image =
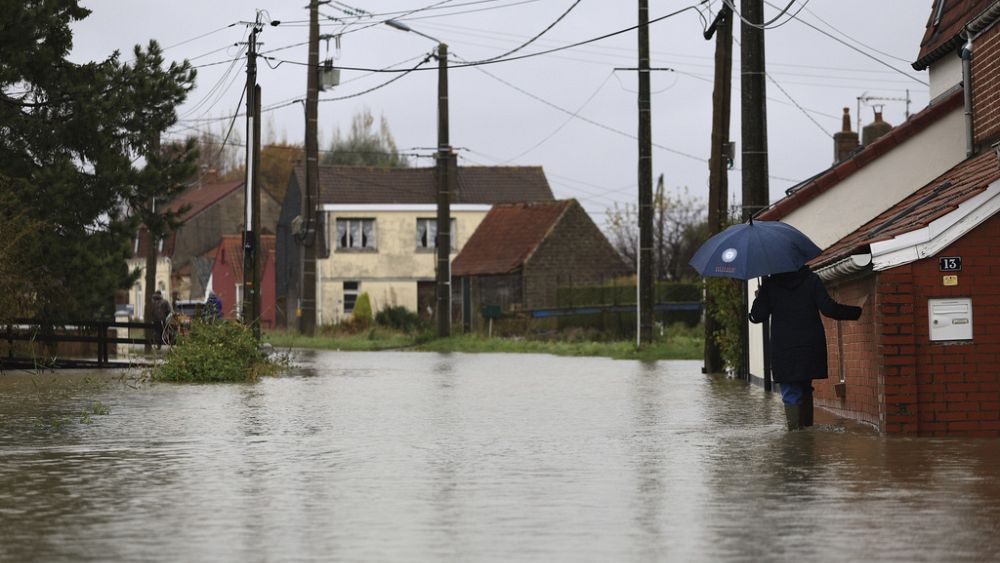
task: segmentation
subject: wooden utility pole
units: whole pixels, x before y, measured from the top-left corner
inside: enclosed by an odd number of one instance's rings
[[[741,7],[741,104],[742,126],[742,217],[744,221],[750,220],[755,213],[767,207],[769,200],[766,101],[765,46],[763,23],[763,0],[742,0]],[[741,346],[742,354],[741,377],[750,380],[749,361],[749,327],[744,319],[741,324]],[[762,329],[765,335],[764,368],[765,381],[769,382],[767,342],[769,327],[766,321]],[[744,318],[749,306],[747,284],[743,284]]]
[[[306,158],[305,175],[305,188],[301,198],[302,202],[301,215],[304,227],[304,235],[302,239],[302,259],[300,273],[300,290],[296,313],[299,317],[299,328],[301,333],[310,336],[315,333],[316,321],[317,262],[319,214],[316,208],[318,201],[318,110],[319,32],[318,14],[319,0],[310,0],[309,48],[307,70],[307,93],[305,107],[305,154]]]
[[[159,222],[155,218],[156,208],[156,196],[150,200],[150,218],[146,225],[146,241],[144,302],[143,319],[146,324],[152,324],[155,317],[153,298],[156,287],[156,272],[158,263],[159,241],[154,234],[154,225]],[[161,339],[163,335],[153,333],[147,329],[148,335],[145,342],[144,351],[150,353],[155,339]],[[160,146],[159,133],[150,140],[150,154],[159,154]]]
[[[769,200],[766,101],[765,48],[764,32],[762,28],[763,16],[763,0],[742,0],[741,45],[741,64],[742,166],[742,181],[743,221],[748,220],[754,214],[767,206]]]
[[[708,210],[709,237],[721,232],[727,219],[726,203],[728,198],[728,177],[729,159],[726,153],[729,141],[731,113],[732,75],[732,10],[724,3],[713,23],[705,33],[706,40],[715,35],[715,69],[713,99],[713,115],[711,145]],[[704,357],[704,372],[709,373],[721,373],[724,367],[719,348],[713,336],[722,328],[711,314],[705,314]],[[705,300],[707,311],[713,311],[717,296],[710,285],[706,284]]]
[[[648,14],[648,0],[639,0],[638,26],[638,49],[639,59],[638,82],[639,86],[638,103],[638,151],[639,155],[638,164],[639,251],[637,279],[638,287],[638,323],[637,346],[653,341],[653,301],[654,297],[653,280],[653,213],[652,190],[652,150],[650,72]]]
[[[255,193],[258,188],[257,182],[260,144],[259,137],[259,101],[260,89],[256,82],[256,58],[257,36],[261,29],[259,12],[255,23],[251,24],[251,32],[249,37],[246,94],[247,101],[246,110],[247,117],[246,130],[247,137],[245,168],[246,172],[244,193],[245,213],[245,226],[243,240],[243,284],[242,321],[254,327],[254,334],[259,340],[259,280],[257,258],[259,246],[259,211],[254,209],[254,203],[260,195]]]
[[[438,140],[437,163],[437,214],[436,219],[437,227],[436,254],[437,258],[436,271],[436,309],[438,332],[438,337],[449,337],[451,333],[451,279],[450,260],[451,244],[450,221],[450,205],[452,177],[458,171],[451,165],[454,157],[449,138],[448,73],[448,53],[446,44],[439,42],[438,49],[439,75],[438,90]]]

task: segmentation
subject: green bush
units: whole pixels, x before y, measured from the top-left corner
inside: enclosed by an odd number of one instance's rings
[[[372,311],[369,297],[367,293],[362,293],[358,296],[354,306],[352,317],[353,321],[362,327],[368,327],[372,320]]]
[[[187,333],[179,336],[177,342],[166,355],[165,362],[152,370],[152,378],[157,381],[180,382],[253,382],[263,375],[272,375],[278,371],[278,365],[261,354],[256,340],[250,328],[236,322],[207,322],[195,320]]]
[[[705,278],[708,289],[715,297],[715,301],[706,311],[718,324],[720,328],[712,336],[719,348],[720,354],[726,366],[729,371],[738,371],[742,358],[740,342],[741,326],[746,321],[742,312],[744,308],[742,295],[743,285],[740,281],[728,278]]]
[[[392,306],[379,311],[375,316],[375,322],[377,325],[405,332],[413,332],[423,328],[424,322],[420,319],[419,315],[403,306]]]

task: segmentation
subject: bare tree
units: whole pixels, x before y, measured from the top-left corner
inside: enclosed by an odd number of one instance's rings
[[[666,193],[663,174],[658,179],[653,201],[654,245],[654,270],[656,279],[660,281],[674,281],[693,278],[696,274],[687,264],[694,252],[707,237],[707,226],[704,210],[689,194],[685,187],[681,194],[671,195]],[[638,252],[638,214],[636,204],[627,204],[620,206],[616,204],[607,214],[607,228],[609,240],[632,268],[636,268]]]

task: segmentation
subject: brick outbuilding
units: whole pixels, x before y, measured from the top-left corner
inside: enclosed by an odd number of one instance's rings
[[[598,284],[629,273],[629,268],[579,203],[574,199],[549,202],[494,205],[452,264],[454,286],[470,320],[476,320],[482,305],[499,305],[504,312],[556,307],[556,290],[562,285]]]

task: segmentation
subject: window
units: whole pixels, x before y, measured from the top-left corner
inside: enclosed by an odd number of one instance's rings
[[[360,282],[354,281],[345,281],[343,284],[343,296],[344,314],[348,315],[352,313],[359,293],[359,288]]]
[[[335,245],[338,250],[375,250],[377,247],[376,242],[375,219],[336,219],[336,243]]]
[[[436,248],[437,222],[436,218],[418,218],[416,226],[416,247],[419,249]],[[456,237],[456,220],[451,218],[450,225],[451,250],[457,250]]]

